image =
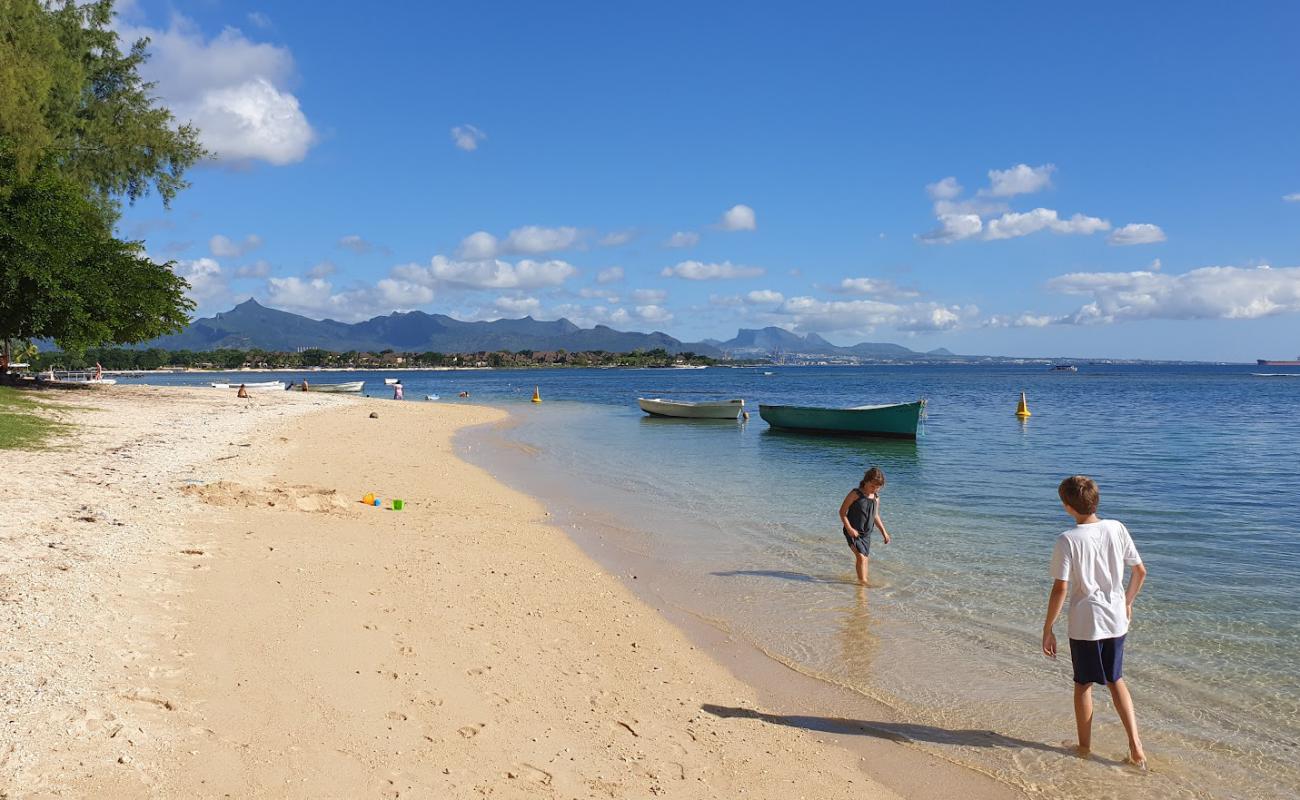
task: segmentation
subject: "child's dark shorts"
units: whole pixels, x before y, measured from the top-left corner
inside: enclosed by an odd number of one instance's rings
[[[1122,672],[1125,636],[1093,641],[1070,639],[1069,643],[1075,684],[1106,684],[1113,683],[1122,677]]]
[[[860,554],[865,557],[868,557],[870,553],[870,537],[868,533],[860,534],[856,539],[850,536],[846,528],[843,532],[846,540],[851,549],[856,553]]]

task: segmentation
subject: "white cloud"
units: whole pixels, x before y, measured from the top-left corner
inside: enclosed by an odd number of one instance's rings
[[[1165,241],[1166,237],[1162,229],[1157,225],[1146,223],[1131,223],[1113,231],[1107,239],[1108,243],[1114,245],[1133,245],[1157,243]]]
[[[564,304],[549,309],[548,316],[563,317],[582,327],[589,327],[600,325],[623,328],[647,324],[660,324],[671,320],[673,316],[670,311],[654,304],[636,306],[630,310],[623,307],[611,307],[603,305],[587,306]]]
[[[272,23],[270,19],[265,13],[258,11],[252,11],[247,14],[247,20],[256,27],[265,29],[272,27]]]
[[[737,307],[744,304],[744,298],[734,295],[709,295],[709,301],[710,305],[722,307]]]
[[[263,241],[260,236],[253,234],[247,235],[242,241],[236,242],[225,236],[218,234],[210,238],[209,249],[215,257],[238,258],[256,249],[262,245]]]
[[[959,196],[964,189],[958,182],[955,177],[949,176],[926,186],[926,193],[934,201],[953,200]]]
[[[636,235],[636,231],[630,229],[621,231],[612,231],[607,233],[599,239],[598,244],[609,247],[625,245],[634,239]]]
[[[937,217],[940,227],[917,237],[927,243],[939,243],[946,244],[978,236],[983,231],[983,222],[978,214],[941,214]]]
[[[528,289],[560,285],[578,273],[577,268],[561,260],[536,261],[525,258],[514,264],[498,259],[458,261],[437,254],[427,266],[412,264],[395,267],[392,272],[397,278],[426,286],[445,285],[473,289]]]
[[[540,254],[571,249],[583,238],[579,230],[573,227],[559,227],[525,226],[511,230],[504,241],[485,231],[477,231],[464,238],[456,252],[463,259],[488,259],[507,254]]]
[[[635,306],[634,311],[636,318],[642,321],[652,323],[661,323],[669,321],[673,318],[673,314],[666,309],[656,304]]]
[[[578,290],[578,295],[585,299],[599,299],[610,304],[615,304],[620,302],[620,296],[599,287],[584,287]]]
[[[1053,279],[1046,284],[1049,290],[1065,294],[1089,296],[1091,300],[1077,311],[1053,321],[1068,324],[1092,324],[1147,319],[1252,319],[1300,311],[1300,267],[1274,269],[1269,267],[1244,268],[1228,266],[1200,268],[1180,275],[1143,271],[1123,273],[1070,273]]]
[[[754,210],[749,206],[739,203],[726,211],[717,225],[723,231],[751,231],[756,230],[756,220]]]
[[[668,294],[666,290],[656,289],[636,289],[631,294],[631,298],[635,303],[648,304],[657,304],[661,303],[666,299]]]
[[[308,270],[307,277],[314,279],[325,278],[337,272],[337,268],[335,264],[327,260],[316,264]]]
[[[273,268],[267,260],[260,259],[250,264],[242,265],[236,269],[235,276],[242,278],[263,278],[268,276]]]
[[[475,126],[467,124],[453,127],[450,132],[452,140],[457,148],[467,152],[476,150],[480,142],[486,139],[488,135]]]
[[[476,260],[487,259],[495,257],[499,251],[499,244],[496,237],[485,231],[476,231],[463,239],[457,252],[461,258]]]
[[[1065,220],[1060,219],[1056,210],[1037,208],[1027,212],[1008,212],[999,217],[988,221],[984,237],[987,241],[1022,237],[1045,229],[1058,234],[1081,234],[1086,235],[1110,229],[1110,223],[1103,219],[1076,214]]]
[[[295,73],[293,58],[288,48],[250,41],[240,30],[228,27],[215,37],[208,40],[192,21],[177,14],[167,30],[119,24],[117,29],[126,42],[149,37],[149,59],[140,68],[144,78],[156,84],[156,92],[181,122],[191,122],[199,129],[201,143],[220,160],[238,162],[261,160],[278,166],[303,160],[317,137],[294,95],[287,88]]]
[[[749,304],[755,305],[780,303],[784,301],[784,295],[778,291],[764,289],[751,291],[744,297],[744,301]]]
[[[697,232],[681,231],[677,231],[665,242],[665,246],[676,248],[687,248],[695,246],[700,241],[700,236]]]
[[[1284,202],[1300,202],[1300,192],[1285,194],[1282,198]]]
[[[494,303],[495,307],[505,313],[521,315],[531,315],[537,313],[541,307],[541,302],[535,297],[501,297],[496,299]]]
[[[883,325],[902,331],[923,332],[951,330],[974,318],[979,313],[975,306],[945,306],[934,303],[916,303],[903,305],[872,300],[827,301],[809,297],[795,297],[787,300],[777,311],[791,320],[795,329],[801,332],[847,332],[863,334]]]
[[[375,285],[335,292],[333,284],[322,277],[291,277],[268,279],[268,303],[273,306],[311,316],[323,316],[345,321],[358,321],[394,311],[406,311],[432,302],[436,293],[431,287],[391,278],[380,279]]]
[[[761,276],[764,272],[763,268],[735,265],[729,262],[715,263],[707,263],[696,261],[683,261],[672,267],[665,267],[660,273],[665,277],[677,277],[689,280],[712,280],[745,278]]]
[[[1049,164],[1032,167],[1022,163],[1005,170],[988,170],[990,187],[980,191],[980,194],[996,197],[1009,197],[1021,194],[1035,193],[1049,187],[1051,183],[1051,175],[1056,169],[1055,165]]]
[[[619,266],[614,266],[598,271],[596,278],[597,284],[605,284],[622,281],[625,275],[623,267]]]
[[[385,246],[369,241],[359,235],[354,234],[341,237],[338,241],[339,246],[352,252],[359,255],[363,255],[375,252],[390,253],[389,249]]]
[[[919,293],[911,289],[902,289],[891,281],[862,277],[843,279],[834,290],[846,294],[876,295],[888,298],[904,298],[918,296]]]
[[[985,327],[1004,328],[1039,328],[1048,326],[1056,321],[1053,317],[1046,315],[1037,315],[1025,313],[1018,315],[993,315],[985,323]]]
[[[580,238],[579,230],[572,227],[549,228],[538,226],[525,226],[512,230],[509,234],[503,247],[503,252],[523,254],[538,254],[566,250],[574,246]]]
[[[179,260],[173,263],[173,271],[189,283],[189,288],[186,293],[201,309],[211,305],[225,300],[229,295],[227,279],[218,261],[205,257],[192,260]]]

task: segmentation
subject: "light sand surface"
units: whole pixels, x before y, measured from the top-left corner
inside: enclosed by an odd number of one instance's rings
[[[72,412],[84,433],[59,453],[0,454],[0,529],[7,551],[0,576],[6,711],[1,786],[9,797],[662,797],[864,798],[901,796],[871,776],[883,773],[906,797],[1005,797],[1004,788],[900,744],[877,742],[874,764],[794,721],[801,708],[774,707],[583,554],[547,517],[542,505],[456,458],[450,437],[465,426],[501,419],[502,412],[483,408],[278,393],[244,402],[206,390],[120,389],[77,400],[101,410]],[[357,500],[369,491],[408,502],[404,511],[363,507]]]

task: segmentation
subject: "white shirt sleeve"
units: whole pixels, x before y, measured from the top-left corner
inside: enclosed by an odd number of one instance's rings
[[[1121,522],[1120,526],[1122,535],[1123,551],[1124,565],[1131,566],[1142,563],[1142,560],[1126,527]]]
[[[1051,561],[1050,571],[1054,579],[1068,581],[1071,564],[1070,550],[1067,538],[1063,535],[1059,535],[1056,541]]]

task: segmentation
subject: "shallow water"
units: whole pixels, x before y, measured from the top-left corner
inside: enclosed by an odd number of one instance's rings
[[[628,548],[651,560],[681,606],[715,620],[803,672],[883,700],[916,724],[912,739],[1027,789],[1052,794],[1165,797],[1290,797],[1300,785],[1295,753],[1300,742],[1300,525],[1295,518],[1300,381],[1253,377],[1249,368],[1082,366],[1076,375],[1033,368],[911,367],[809,368],[674,370],[584,370],[403,373],[408,398],[470,390],[474,401],[509,405],[518,424],[475,439],[508,444],[469,455],[576,518],[588,513]],[[1068,656],[1054,663],[1037,653],[1053,537],[1068,524],[1054,493],[1059,478],[1077,471],[1095,476],[1102,488],[1102,514],[1126,522],[1152,574],[1136,607],[1125,667],[1154,771],[1142,777],[1112,762],[1126,753],[1122,730],[1099,690],[1095,750],[1103,760],[1083,764],[1057,748],[1073,734]],[[758,401],[842,405],[929,398],[929,414],[918,442],[841,440],[776,433],[755,415],[747,424],[651,419],[635,409],[635,396],[744,397],[756,413]],[[872,588],[860,602],[835,512],[844,495],[873,463],[888,474],[882,512],[894,544],[873,543]],[[1021,424],[1012,414],[1019,390],[1027,391],[1033,418]],[[365,373],[373,394],[384,392],[374,373]],[[347,374],[325,373],[312,380],[347,381]],[[546,402],[528,404],[535,383]],[[150,382],[195,382],[193,375]]]

